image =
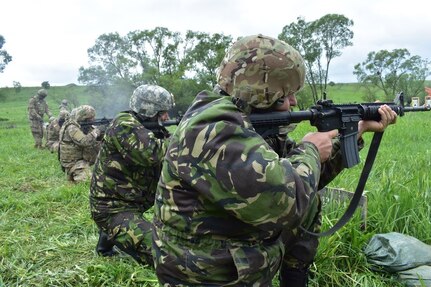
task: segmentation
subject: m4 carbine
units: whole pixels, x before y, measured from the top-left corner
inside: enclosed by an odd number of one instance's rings
[[[101,134],[98,138],[98,140],[100,140],[105,132],[107,127],[112,120],[104,117],[105,118],[96,119],[92,121],[85,121],[79,122],[80,125],[83,132],[86,134],[92,129],[90,128],[97,126],[98,128],[101,132]]]
[[[108,126],[113,119],[111,118],[107,118],[103,117],[105,118],[96,119],[93,121],[89,122],[85,121],[83,122],[79,122],[80,125],[85,134],[92,126],[97,126],[101,132],[102,136],[104,134]],[[143,126],[149,129],[154,129],[167,126],[178,125],[181,119],[181,117],[179,117],[175,120],[170,120],[163,122],[160,124],[157,122],[142,122]]]
[[[407,112],[430,111],[430,106],[414,107],[404,107],[403,100],[403,93],[400,93],[396,99],[399,99],[399,103],[380,102],[374,103],[348,104],[335,104],[330,100],[326,100],[318,101],[317,104],[307,110],[294,112],[286,111],[280,112],[258,113],[252,113],[250,116],[250,121],[257,132],[264,138],[279,134],[279,127],[308,120],[312,126],[315,126],[319,132],[324,132],[336,129],[339,131],[339,136],[343,158],[343,166],[347,168],[353,167],[359,163],[359,155],[357,142],[358,124],[359,120],[373,120],[380,121],[380,115],[377,111],[381,105],[386,104],[401,117]]]
[[[407,112],[430,111],[430,106],[414,107],[404,107],[403,98],[403,92],[396,97],[396,103],[381,103],[341,104],[335,104],[330,100],[318,101],[316,105],[305,111],[293,112],[287,111],[283,112],[255,113],[250,115],[250,121],[257,132],[264,138],[278,135],[280,126],[285,126],[292,123],[297,123],[307,120],[321,132],[325,132],[335,129],[339,130],[339,136],[343,161],[343,166],[347,168],[353,167],[359,163],[359,154],[357,142],[358,124],[359,120],[380,120],[379,107],[384,104],[388,105],[397,115],[402,116]],[[373,137],[367,157],[359,179],[357,187],[349,205],[342,217],[330,228],[324,232],[316,233],[311,232],[301,227],[305,232],[315,236],[328,236],[334,233],[347,223],[353,215],[359,203],[380,144],[383,132],[376,132]]]

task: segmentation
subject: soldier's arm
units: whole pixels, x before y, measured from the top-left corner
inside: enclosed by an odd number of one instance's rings
[[[51,111],[50,111],[48,106],[46,102],[45,103],[45,113],[49,116],[47,117],[52,117],[52,115]]]
[[[69,134],[73,142],[77,145],[83,147],[89,147],[94,145],[97,144],[97,135],[91,132],[87,134],[84,134],[81,129],[77,126],[73,125],[71,125],[67,128],[69,129]]]
[[[126,159],[138,165],[151,166],[160,163],[164,156],[167,147],[163,144],[163,140],[156,138],[154,134],[149,130],[145,129],[142,125],[136,125],[128,126],[124,125],[118,126],[113,126],[114,131],[111,130],[107,135],[112,136],[112,141],[122,156]]]

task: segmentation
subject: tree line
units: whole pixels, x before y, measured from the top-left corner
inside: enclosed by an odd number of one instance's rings
[[[89,61],[89,67],[80,67],[78,81],[102,95],[99,104],[120,95],[130,96],[134,88],[142,84],[154,84],[162,86],[173,93],[176,99],[177,109],[184,111],[197,93],[204,89],[212,89],[216,82],[217,69],[228,47],[236,40],[232,36],[221,33],[210,34],[205,32],[187,31],[183,34],[161,27],[157,27],[151,30],[138,30],[132,31],[123,36],[116,32],[100,35],[96,40],[94,45],[87,50]],[[342,55],[343,49],[353,45],[354,34],[352,30],[354,22],[343,15],[337,14],[328,14],[311,22],[299,17],[293,22],[283,27],[277,38],[290,44],[300,52],[306,64],[306,86],[297,96],[299,109],[306,109],[318,100],[325,98],[326,86],[336,84],[330,80],[330,65],[333,59]],[[364,61],[355,65],[353,73],[364,88],[365,93],[364,100],[373,101],[377,99],[379,94],[384,94],[384,100],[391,101],[397,92],[404,91],[408,102],[414,96],[425,97],[424,87],[426,78],[430,75],[430,62],[417,55],[412,55],[405,47],[391,50],[370,51]],[[5,65],[13,59],[2,49],[4,39],[0,34],[0,72],[4,71]]]

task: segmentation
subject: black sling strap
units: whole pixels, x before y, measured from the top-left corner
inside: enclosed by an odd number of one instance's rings
[[[377,154],[378,150],[383,134],[383,132],[375,132],[371,143],[369,151],[367,155],[366,161],[362,170],[359,181],[354,194],[350,202],[348,207],[342,217],[329,229],[323,232],[315,233],[307,230],[301,226],[300,227],[303,231],[307,233],[318,237],[329,236],[333,234],[346,224],[350,220],[358,206],[362,196],[364,189],[375,159]]]

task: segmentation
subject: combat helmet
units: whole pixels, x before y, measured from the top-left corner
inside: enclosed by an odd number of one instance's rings
[[[305,78],[305,68],[303,59],[297,50],[292,47],[288,44],[280,40],[259,34],[241,38],[230,47],[223,60],[217,72],[217,80],[219,87],[233,97],[242,100],[242,102],[252,107],[260,109],[267,109],[280,99],[290,94],[298,91],[303,87]]]
[[[62,107],[63,106],[67,106],[68,105],[68,101],[65,99],[64,98],[61,102]]]
[[[59,112],[59,119],[63,119],[64,120],[68,118],[69,116],[69,112],[67,110],[63,109]]]
[[[71,115],[75,121],[79,122],[94,118],[95,118],[96,114],[95,110],[92,106],[88,105],[82,105],[72,110]]]
[[[131,110],[146,117],[150,118],[155,116],[158,112],[167,111],[174,107],[174,96],[164,88],[156,85],[141,85],[135,89],[130,99],[129,106]]]
[[[48,94],[46,90],[45,89],[41,89],[37,91],[37,95],[41,98],[45,98]]]

